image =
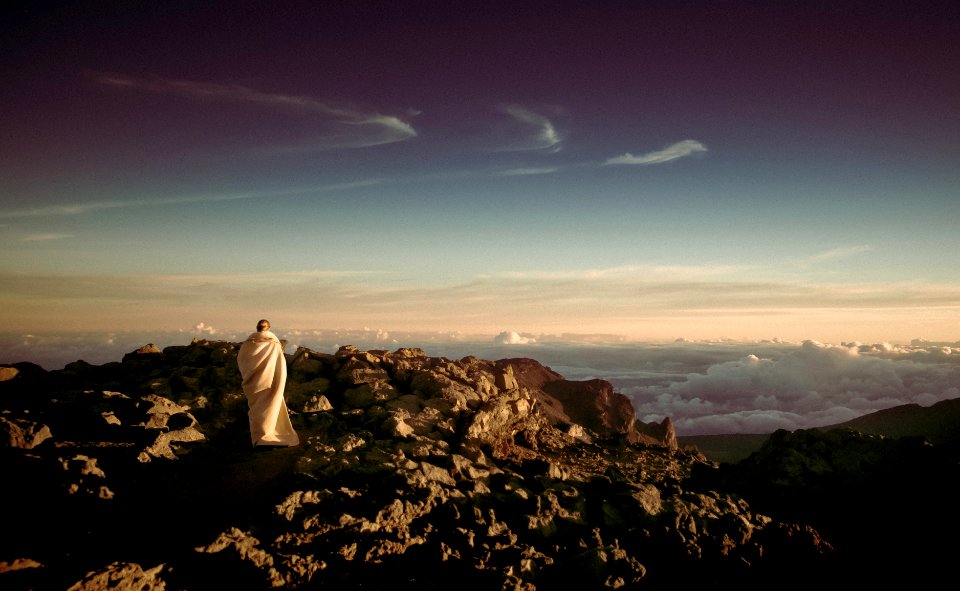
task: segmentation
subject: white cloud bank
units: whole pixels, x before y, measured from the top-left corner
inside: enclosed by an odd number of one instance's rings
[[[698,153],[707,151],[706,146],[700,142],[695,140],[684,140],[673,144],[661,150],[639,155],[634,155],[630,153],[626,153],[620,156],[608,158],[605,162],[606,165],[644,165],[661,164]]]
[[[521,345],[537,343],[536,338],[524,335],[514,331],[503,331],[494,338],[494,342],[498,344]]]
[[[206,324],[205,322],[201,321],[193,327],[195,332],[199,334],[214,335],[218,333],[218,330],[212,326]]]
[[[941,400],[960,397],[960,354],[947,347],[935,347],[937,355],[917,349],[858,345],[829,345],[808,341],[776,358],[748,354],[737,360],[713,364],[702,373],[686,374],[685,380],[657,385],[626,388],[622,391],[633,399],[639,419],[646,421],[658,420],[670,415],[680,434],[768,433],[781,428],[792,430],[835,424],[890,407],[912,403],[928,406]]]

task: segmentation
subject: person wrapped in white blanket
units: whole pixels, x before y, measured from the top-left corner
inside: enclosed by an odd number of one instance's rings
[[[242,387],[248,402],[248,415],[253,446],[294,446],[299,444],[299,438],[291,423],[285,402],[284,393],[287,371],[282,342],[270,330],[270,322],[264,319],[257,323],[257,332],[250,334],[240,347],[237,360],[242,379]]]

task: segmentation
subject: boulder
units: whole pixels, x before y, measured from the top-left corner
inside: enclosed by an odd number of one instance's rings
[[[0,446],[28,450],[36,447],[45,441],[53,437],[50,428],[46,425],[25,419],[10,419],[6,417],[0,417]]]
[[[165,579],[170,573],[164,564],[145,570],[138,564],[125,562],[114,562],[104,567],[88,573],[84,578],[70,586],[67,591],[164,591],[168,588]]]

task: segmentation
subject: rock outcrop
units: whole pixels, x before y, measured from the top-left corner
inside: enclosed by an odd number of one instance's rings
[[[332,355],[301,348],[288,357],[288,405],[302,442],[298,448],[249,449],[245,404],[236,363],[237,342],[197,341],[161,350],[149,345],[101,367],[79,362],[53,372],[19,371],[0,383],[4,437],[1,451],[6,482],[16,483],[6,501],[9,518],[0,548],[0,565],[30,565],[0,572],[3,589],[56,588],[78,590],[125,588],[200,590],[230,588],[440,589],[681,588],[697,584],[759,584],[776,580],[785,566],[813,578],[831,563],[832,545],[801,519],[775,519],[758,512],[736,492],[719,492],[688,480],[693,470],[712,474],[715,467],[695,450],[678,450],[671,421],[646,425],[636,422],[630,401],[601,380],[573,382],[530,359],[432,358],[420,350],[364,351],[345,346]]]

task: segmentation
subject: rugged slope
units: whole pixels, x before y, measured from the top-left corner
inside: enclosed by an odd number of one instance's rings
[[[427,589],[455,586],[472,589],[671,588],[699,584],[758,586],[777,580],[785,567],[812,579],[834,565],[832,546],[801,519],[776,520],[756,512],[738,493],[713,491],[688,479],[692,471],[714,475],[715,469],[699,452],[678,450],[671,424],[637,425],[629,402],[603,381],[571,382],[532,360],[435,359],[418,350],[362,351],[346,346],[333,355],[302,349],[289,357],[288,402],[303,443],[295,448],[251,451],[247,437],[246,408],[235,362],[238,343],[199,341],[160,351],[149,345],[103,367],[78,362],[51,373],[25,363],[7,366],[0,375],[2,465],[9,492],[4,502],[5,533],[0,544],[0,585],[5,589],[252,589],[270,588]]]

